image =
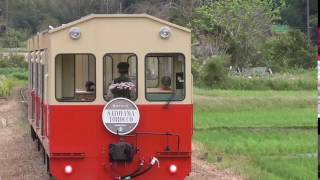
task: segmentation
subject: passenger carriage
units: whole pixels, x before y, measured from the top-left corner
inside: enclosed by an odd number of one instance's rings
[[[193,126],[192,86],[191,63],[191,35],[190,30],[145,14],[139,15],[90,15],[70,23],[39,33],[28,40],[29,84],[28,92],[29,96],[28,117],[31,127],[32,138],[38,142],[39,149],[43,149],[43,155],[49,174],[57,179],[86,180],[128,179],[155,180],[184,179],[191,172],[191,145]]]

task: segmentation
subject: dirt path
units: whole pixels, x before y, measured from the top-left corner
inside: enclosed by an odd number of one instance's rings
[[[201,159],[204,155],[205,150],[203,146],[199,143],[195,142],[193,142],[192,147],[193,145],[192,164],[192,171],[190,175],[191,176],[185,179],[188,180],[240,180],[244,179],[227,170],[221,170],[209,163],[204,160]]]
[[[48,179],[45,167],[42,161],[42,157],[36,148],[36,144],[31,140],[26,115],[26,107],[21,102],[19,88],[15,88],[14,91],[9,99],[0,99],[0,180],[44,180]]]
[[[48,180],[49,178],[46,172],[46,168],[42,159],[41,153],[37,151],[36,144],[31,139],[27,119],[26,106],[21,103],[19,88],[15,88],[10,99],[0,99],[0,180]],[[217,168],[203,160],[200,159],[201,154],[204,150],[200,144],[194,143],[193,145],[192,170],[193,170],[187,180],[241,180],[241,178],[232,174],[231,172],[218,170]]]

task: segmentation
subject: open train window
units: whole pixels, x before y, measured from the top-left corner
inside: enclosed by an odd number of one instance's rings
[[[55,69],[56,73],[55,80],[56,92],[55,92],[57,101],[65,102],[63,101],[71,102],[87,102],[94,101],[96,97],[96,74],[95,57],[90,54],[58,54],[55,59]]]
[[[121,97],[127,98],[132,100],[136,100],[137,96],[137,56],[132,53],[109,53],[104,56],[103,61],[103,70],[104,68],[103,81],[104,99],[108,101],[112,99],[112,98]]]
[[[150,101],[180,101],[184,99],[185,95],[185,59],[184,55],[176,53],[153,53],[147,55],[145,61],[145,67],[146,95],[146,99]]]

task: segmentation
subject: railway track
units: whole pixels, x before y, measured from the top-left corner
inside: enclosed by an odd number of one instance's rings
[[[27,100],[25,94],[25,90],[26,92],[27,88],[20,88],[19,93],[20,91],[20,96],[22,100],[20,101],[24,104],[27,104]]]

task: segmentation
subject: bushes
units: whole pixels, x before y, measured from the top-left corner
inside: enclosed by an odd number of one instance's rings
[[[8,78],[14,80],[27,80],[28,78],[28,74],[27,69],[21,68],[0,68],[0,73],[1,75],[5,75]]]
[[[217,89],[222,89],[245,90],[316,90],[316,71],[311,71],[309,72],[305,71],[301,73],[297,72],[290,74],[289,73],[283,74],[278,74],[262,77],[252,77],[252,78],[237,76],[229,77],[224,82],[214,84],[210,87]]]
[[[204,69],[204,74],[203,76],[204,82],[207,86],[211,86],[217,84],[219,84],[227,80],[227,71],[225,67],[224,66],[224,57],[217,57],[210,60],[209,61]]]
[[[220,89],[224,89],[245,90],[313,90],[316,88],[315,81],[309,81],[311,80],[306,81],[302,79],[290,80],[286,79],[268,78],[255,78],[251,79],[239,78],[231,78],[227,81],[217,85],[216,88]]]
[[[7,67],[14,68],[27,68],[28,66],[27,62],[25,61],[24,56],[17,54],[13,54],[13,53],[6,56],[0,56],[0,68],[9,68]]]
[[[192,61],[192,71],[194,83],[194,85],[199,86],[212,86],[215,84],[221,83],[227,79],[227,69],[223,66],[225,66],[225,64],[229,62],[230,58],[229,56],[217,56],[206,60],[193,58]]]
[[[272,75],[257,77],[232,76],[228,76],[228,70],[226,66],[230,60],[228,56],[218,56],[206,61],[203,60],[193,59],[193,64],[192,71],[194,78],[194,85],[201,87],[207,87],[217,89],[223,89],[246,90],[316,90],[316,77],[317,75],[316,70],[306,70],[301,68],[297,69],[290,69],[286,70],[286,73],[276,73]]]

